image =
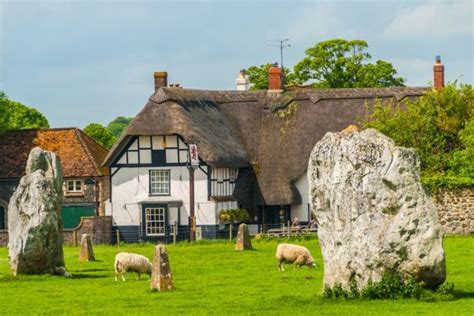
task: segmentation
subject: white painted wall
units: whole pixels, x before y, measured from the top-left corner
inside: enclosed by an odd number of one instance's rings
[[[291,204],[291,211],[292,221],[294,217],[298,217],[300,221],[306,222],[310,220],[309,213],[309,208],[308,206],[310,202],[309,183],[307,177],[307,170],[295,183],[295,185],[300,194],[302,198],[302,204]]]
[[[180,225],[188,225],[189,207],[189,172],[186,167],[151,167],[141,168],[122,167],[112,178],[112,198],[110,207],[107,208],[108,215],[112,215],[116,225],[140,225],[141,207],[141,203],[155,203],[175,201],[182,201],[183,205],[180,208]],[[237,207],[237,203],[217,203],[212,201],[208,201],[208,179],[206,174],[200,169],[196,169],[194,174],[195,178],[195,212],[197,225],[214,225],[218,224],[217,214],[220,209],[230,207]],[[170,169],[170,196],[149,196],[149,170],[157,170],[160,169]],[[172,214],[170,220],[172,220],[176,217]],[[170,208],[170,214],[174,209]]]

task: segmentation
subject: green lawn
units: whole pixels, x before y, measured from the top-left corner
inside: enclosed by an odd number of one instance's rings
[[[335,315],[397,315],[401,314],[432,315],[474,315],[474,237],[448,237],[444,239],[447,258],[448,280],[455,283],[455,301],[428,302],[414,300],[382,301],[330,301],[321,297],[322,281],[322,268],[320,251],[316,240],[296,242],[308,246],[319,265],[314,271],[304,267],[295,271],[288,265],[286,272],[278,272],[274,252],[278,241],[253,241],[255,251],[235,252],[232,244],[221,242],[169,245],[168,249],[176,290],[165,293],[152,293],[149,289],[149,279],[146,275],[140,280],[135,280],[135,275],[129,274],[126,282],[114,282],[113,263],[115,254],[119,251],[139,252],[152,259],[153,245],[126,245],[119,248],[111,246],[94,246],[97,262],[83,263],[78,262],[78,248],[65,247],[67,269],[74,274],[70,279],[53,276],[10,276],[6,248],[0,248],[0,314],[126,314],[203,314],[306,315],[322,314]]]

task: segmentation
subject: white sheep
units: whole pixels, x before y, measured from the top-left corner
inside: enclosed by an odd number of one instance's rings
[[[138,279],[140,279],[140,274],[145,273],[151,276],[152,270],[152,265],[150,261],[145,256],[137,254],[124,252],[121,252],[116,255],[114,267],[115,267],[115,281],[117,281],[117,277],[119,273],[121,273],[123,282],[125,279],[125,272],[134,272],[138,273]]]
[[[294,269],[296,266],[301,267],[302,265],[306,265],[310,268],[314,268],[316,265],[312,256],[311,255],[309,250],[305,247],[297,245],[284,243],[278,245],[276,251],[275,255],[279,262],[279,271],[284,271],[283,262],[294,263]]]

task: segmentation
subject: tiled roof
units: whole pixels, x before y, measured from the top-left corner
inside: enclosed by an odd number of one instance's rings
[[[107,154],[107,150],[77,128],[59,128],[57,129],[19,130],[9,131],[0,135],[0,179],[6,179],[19,178],[24,175],[26,163],[30,150],[37,146],[55,153],[59,156],[62,165],[64,177],[77,177],[100,176],[104,174],[101,168],[101,164]]]

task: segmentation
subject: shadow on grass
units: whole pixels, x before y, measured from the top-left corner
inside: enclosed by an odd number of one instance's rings
[[[108,278],[113,278],[113,275],[105,275],[87,274],[77,274],[73,273],[72,275],[72,279],[91,279]]]
[[[93,268],[89,269],[81,269],[73,271],[71,271],[71,273],[75,273],[90,272],[111,272],[111,270],[109,269],[102,269],[96,268]]]
[[[474,298],[474,292],[467,292],[458,290],[454,290],[454,291],[453,295],[455,300],[462,299]]]

